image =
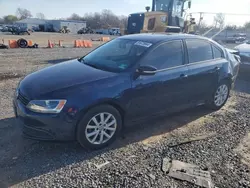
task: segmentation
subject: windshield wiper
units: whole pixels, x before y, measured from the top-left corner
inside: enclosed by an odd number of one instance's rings
[[[103,67],[99,65],[89,63],[85,61],[83,60],[85,59],[82,59],[78,61],[84,64],[94,68],[97,69],[105,71],[114,72],[105,67]]]
[[[92,67],[97,69],[97,66],[92,64],[86,62],[86,60],[85,62],[83,58],[80,58],[76,60],[80,61],[78,62],[84,63],[84,64]]]
[[[101,69],[97,66],[86,62],[83,62],[84,64],[97,69]]]

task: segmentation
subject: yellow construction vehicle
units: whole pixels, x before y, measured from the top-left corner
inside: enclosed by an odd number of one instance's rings
[[[128,21],[127,34],[143,33],[154,32],[179,32],[194,33],[194,28],[195,20],[191,16],[188,21],[185,14],[187,9],[191,9],[191,0],[153,0],[152,5],[152,10],[150,13],[150,7],[146,7],[147,12],[141,13],[134,13],[129,15]],[[187,7],[186,9],[183,7]]]

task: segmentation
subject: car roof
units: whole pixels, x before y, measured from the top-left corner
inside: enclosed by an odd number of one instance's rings
[[[195,35],[188,34],[176,33],[165,33],[161,34],[157,33],[149,33],[145,34],[136,34],[126,35],[119,38],[125,39],[134,40],[135,40],[152,43],[153,44],[163,41],[173,40],[176,39],[186,39],[190,38],[201,39],[210,40],[210,39],[203,37]]]

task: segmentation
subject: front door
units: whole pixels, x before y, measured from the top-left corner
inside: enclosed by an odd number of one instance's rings
[[[129,108],[127,116],[131,119],[139,119],[156,115],[158,115],[167,111],[174,111],[179,108],[180,108],[188,102],[188,87],[189,87],[187,82],[188,78],[188,70],[187,65],[184,64],[184,58],[183,45],[181,40],[175,40],[177,41],[172,41],[161,44],[154,49],[145,56],[140,63],[141,66],[152,66],[158,69],[154,75],[141,75],[133,79],[132,84],[131,99]]]

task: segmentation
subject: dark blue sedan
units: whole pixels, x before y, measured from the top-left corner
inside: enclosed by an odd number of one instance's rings
[[[77,139],[82,146],[91,149],[103,148],[115,140],[124,126],[156,116],[174,112],[200,104],[204,104],[215,110],[219,109],[225,104],[238,73],[239,63],[236,57],[218,44],[208,39],[197,36],[181,34],[140,34],[124,36],[113,40],[101,46],[80,59],[65,62],[40,70],[25,77],[18,85],[14,99],[14,108],[16,116],[21,123],[24,135],[34,139],[47,140],[70,140]]]

